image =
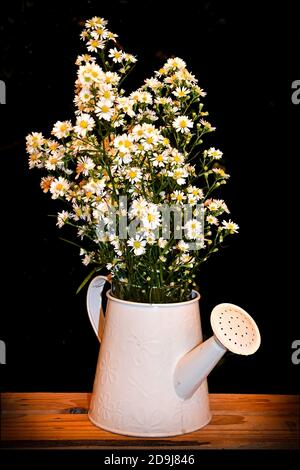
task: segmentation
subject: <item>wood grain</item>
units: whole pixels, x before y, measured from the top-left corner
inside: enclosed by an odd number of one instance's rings
[[[299,449],[299,397],[295,396],[275,395],[210,394],[210,399],[213,417],[210,423],[204,428],[195,432],[170,438],[137,438],[114,434],[95,427],[89,420],[87,414],[89,404],[90,394],[86,393],[4,393],[1,397],[1,448],[115,448],[202,449]]]

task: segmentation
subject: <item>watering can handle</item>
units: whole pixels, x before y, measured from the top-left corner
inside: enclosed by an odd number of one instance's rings
[[[87,309],[90,321],[97,337],[101,343],[101,340],[103,335],[105,320],[104,313],[102,307],[102,293],[105,283],[110,281],[108,277],[100,275],[94,278],[89,285],[87,293]]]

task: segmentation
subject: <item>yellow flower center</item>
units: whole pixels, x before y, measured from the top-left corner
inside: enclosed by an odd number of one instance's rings
[[[132,179],[133,179],[137,176],[137,172],[133,170],[132,169],[129,173],[129,177]]]
[[[130,140],[126,139],[124,142],[124,147],[126,148],[130,148],[132,146],[132,142]]]

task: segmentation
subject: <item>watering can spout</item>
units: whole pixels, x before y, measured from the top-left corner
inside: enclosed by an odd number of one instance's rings
[[[176,367],[174,381],[175,379],[175,388],[178,395],[182,398],[186,399],[191,397],[221,358],[225,354],[226,350],[214,335],[212,337],[199,345],[186,354],[179,362]]]
[[[191,397],[228,349],[234,353],[242,355],[249,355],[254,353],[260,347],[260,334],[257,325],[249,314],[239,307],[232,304],[224,303],[216,306],[213,310],[211,316],[211,324],[214,334],[211,338],[200,344],[184,355],[179,361],[176,366],[174,376],[174,384],[176,392],[181,398],[186,399]]]

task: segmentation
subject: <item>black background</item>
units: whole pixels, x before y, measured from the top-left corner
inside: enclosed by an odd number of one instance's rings
[[[300,338],[297,320],[299,315],[298,290],[299,199],[297,193],[299,185],[299,138],[300,105],[291,103],[292,82],[300,78],[299,46],[300,27],[295,2],[234,2],[230,1],[136,2],[125,0],[67,2],[66,1],[10,1],[1,7],[1,49],[0,78],[7,83],[7,104],[0,107],[1,131],[0,161],[1,165],[1,314],[0,337],[7,345],[7,365],[0,365],[1,389],[9,391],[91,391],[99,346],[86,314],[85,291],[76,296],[75,291],[88,271],[80,262],[77,250],[58,239],[65,234],[55,227],[55,219],[46,215],[55,213],[56,206],[39,188],[40,173],[28,170],[24,144],[25,135],[32,131],[41,131],[48,135],[55,121],[73,118],[73,85],[76,75],[75,58],[83,49],[79,37],[81,21],[96,15],[109,19],[109,29],[119,34],[120,42],[127,52],[137,55],[139,61],[128,83],[128,90],[135,88],[171,55],[182,57],[207,92],[206,105],[212,124],[218,128],[205,142],[223,150],[227,169],[232,176],[223,196],[231,209],[232,217],[240,226],[240,234],[230,240],[227,248],[204,266],[199,274],[202,320],[205,336],[210,336],[209,314],[215,304],[226,301],[239,304],[253,315],[261,329],[262,345],[257,354],[248,358],[228,355],[209,377],[210,392],[297,393],[299,367],[291,363],[292,341]]]

